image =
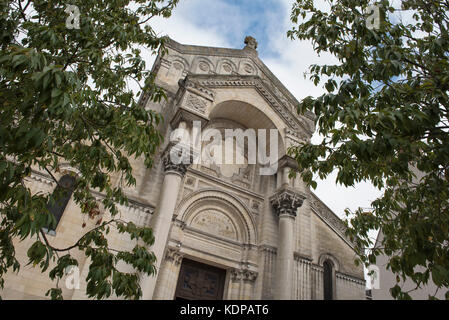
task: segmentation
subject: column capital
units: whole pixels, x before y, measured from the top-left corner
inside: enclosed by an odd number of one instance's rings
[[[166,173],[170,172],[178,174],[183,178],[185,174],[189,165],[193,163],[193,155],[191,151],[189,146],[176,145],[170,144],[165,150],[162,155],[162,161],[165,174]]]
[[[165,254],[165,259],[172,262],[177,265],[179,265],[181,262],[183,258],[183,254],[181,253],[179,248],[176,248],[168,247]]]
[[[282,188],[275,194],[270,198],[270,202],[276,212],[278,216],[285,215],[296,217],[297,213],[297,209],[301,207],[306,197],[303,193],[293,190],[289,188]]]
[[[235,268],[231,270],[231,280],[234,281],[238,281],[242,280],[245,281],[252,282],[256,280],[258,275],[258,272],[249,270],[247,269],[235,269]]]

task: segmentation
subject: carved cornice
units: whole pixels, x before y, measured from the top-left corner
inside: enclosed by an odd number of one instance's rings
[[[270,202],[276,212],[278,216],[285,215],[296,217],[297,213],[297,209],[301,207],[306,197],[302,193],[295,190],[292,190],[288,188],[283,188],[270,198]]]
[[[343,239],[353,248],[354,244],[346,237],[345,233],[347,229],[346,225],[343,222],[339,217],[320,200],[315,194],[311,193],[310,203],[312,211],[314,212],[339,235]]]
[[[184,89],[188,91],[192,92],[200,96],[201,96],[210,101],[214,101],[215,95],[213,91],[199,83],[191,79],[191,76],[188,76],[184,79],[179,81],[179,86]]]
[[[341,279],[342,280],[351,282],[356,283],[356,284],[365,286],[366,284],[366,280],[353,276],[347,274],[339,273],[341,272],[336,272],[336,274],[335,274],[337,279]]]
[[[280,92],[275,93],[273,89],[269,88],[267,84],[258,76],[228,75],[193,75],[189,76],[190,80],[200,84],[201,86],[209,88],[224,87],[251,87],[256,89],[274,109],[289,126],[296,135],[301,137],[303,141],[308,141],[313,133],[313,130],[301,120],[300,116],[293,114],[291,110],[285,106],[285,97],[280,97]],[[303,134],[300,132],[305,132],[308,134]]]
[[[298,162],[293,158],[290,156],[286,155],[282,157],[281,157],[278,162],[278,168],[281,169],[287,167],[293,169],[298,169]]]
[[[273,246],[265,245],[261,245],[260,247],[259,245],[259,250],[264,253],[270,254],[274,255],[277,254],[277,248]]]
[[[202,128],[204,128],[207,124],[209,120],[202,116],[196,113],[192,113],[191,111],[181,108],[179,108],[176,112],[176,113],[173,117],[170,123],[171,127],[174,129],[178,128],[179,124],[181,121],[185,121],[189,123],[193,123],[195,121],[200,121],[201,123]]]
[[[307,256],[301,255],[300,253],[296,252],[294,252],[294,260],[308,265],[312,264],[312,258]]]
[[[54,187],[56,186],[56,182],[53,179],[53,178],[47,175],[33,170],[29,177],[29,179],[42,183],[47,184],[50,186]]]

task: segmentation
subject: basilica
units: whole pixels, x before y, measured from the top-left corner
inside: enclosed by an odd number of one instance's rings
[[[156,241],[151,248],[157,258],[157,276],[141,276],[142,299],[187,300],[280,300],[365,299],[365,284],[363,267],[354,265],[355,256],[354,245],[345,235],[345,225],[305,184],[299,175],[294,178],[290,172],[296,168],[296,161],[287,155],[290,147],[309,142],[316,128],[313,114],[298,115],[296,111],[297,100],[272,73],[258,56],[257,40],[247,36],[242,49],[219,48],[187,45],[168,39],[164,50],[160,51],[153,67],[157,85],[166,90],[167,99],[155,104],[144,93],[139,101],[147,108],[163,114],[164,121],[158,128],[166,138],[160,147],[151,170],[146,168],[140,159],[131,159],[137,184],[124,189],[130,200],[129,205],[120,206],[121,219],[153,228]],[[244,160],[234,164],[210,161],[176,162],[171,156],[174,146],[172,137],[177,128],[194,137],[195,126],[204,132],[213,129],[219,132],[234,129],[278,132],[263,145],[267,152],[276,155],[271,167],[277,169],[271,174],[260,174],[263,164],[251,162],[246,142],[231,150]],[[34,242],[27,239],[16,243],[17,256],[23,266],[19,273],[6,274],[4,290],[0,292],[3,299],[45,299],[45,292],[53,286],[47,275],[43,275],[39,269],[27,265],[26,249]],[[69,245],[85,231],[79,208],[69,196],[58,214],[58,226],[48,237],[52,244],[63,247]],[[64,299],[86,299],[86,277],[89,264],[82,252],[72,251],[79,262],[79,286],[62,286]],[[53,192],[56,186],[54,180],[44,172],[35,170],[26,182],[33,192]],[[108,234],[110,245],[118,249],[131,249],[134,243],[119,233]],[[60,172],[53,174],[61,181],[71,186],[71,178],[78,170],[62,163]],[[95,225],[95,221],[87,221],[87,227]],[[119,184],[121,180],[117,176],[114,183]]]

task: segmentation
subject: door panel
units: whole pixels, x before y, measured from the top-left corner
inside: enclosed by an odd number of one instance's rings
[[[225,270],[214,267],[186,259],[183,259],[175,295],[175,299],[200,300],[219,300],[223,299],[224,284],[226,272]]]

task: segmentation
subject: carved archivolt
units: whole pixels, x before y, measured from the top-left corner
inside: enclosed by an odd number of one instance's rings
[[[191,193],[186,198],[182,200],[175,212],[178,220],[194,228],[203,227],[207,233],[216,232],[212,235],[223,237],[222,238],[234,239],[243,244],[257,244],[257,239],[256,224],[247,207],[242,201],[235,196],[221,190],[210,188]]]
[[[285,101],[285,96],[279,96],[269,88],[267,84],[262,81],[258,76],[223,76],[215,77],[193,76],[191,79],[203,86],[208,88],[221,87],[254,87],[269,103],[291,129],[299,134],[302,132],[307,133],[303,137],[307,136],[308,139],[313,133],[312,128],[303,121],[300,117],[293,113],[291,109],[282,102],[283,98]],[[281,94],[279,90],[277,94]]]
[[[324,262],[327,261],[331,261],[334,269],[336,270],[334,271],[339,271],[340,269],[340,264],[338,260],[332,255],[329,253],[325,253],[320,256],[318,262],[319,266],[323,266]]]

